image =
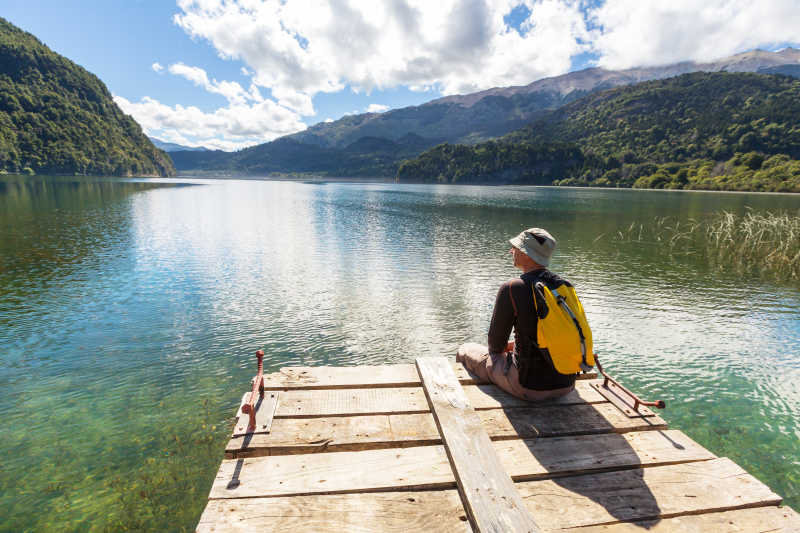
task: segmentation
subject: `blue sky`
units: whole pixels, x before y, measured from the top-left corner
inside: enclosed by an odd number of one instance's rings
[[[43,41],[48,46],[98,75],[107,85],[120,106],[140,122],[147,133],[176,142],[232,149],[263,142],[342,115],[422,104],[444,94],[471,92],[495,86],[519,85],[593,65],[620,68],[685,60],[709,60],[758,47],[773,50],[800,42],[800,17],[794,0],[772,0],[756,3],[733,0],[654,2],[647,0],[582,1],[578,0],[308,0],[171,0],[101,1],[3,0],[0,15]]]

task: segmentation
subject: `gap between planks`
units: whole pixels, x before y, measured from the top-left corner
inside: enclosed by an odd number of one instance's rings
[[[395,448],[360,451],[227,459],[222,462],[211,491],[211,498],[274,496],[296,494],[383,490],[426,489],[454,486],[455,480],[443,447],[438,445],[410,448]],[[711,460],[717,457],[678,430],[636,432],[635,433],[537,439],[522,439],[492,442],[491,447],[498,456],[505,472],[517,481],[627,468],[639,468]]]
[[[259,434],[231,438],[226,447],[226,457],[231,458],[256,456],[359,450],[439,444],[441,440],[432,415],[428,413],[404,413],[392,415],[369,415],[322,418],[292,418],[274,419],[271,434]],[[483,426],[492,440],[510,440],[522,438],[545,438],[667,429],[666,423],[658,417],[629,418],[608,402],[601,404],[563,406],[556,409],[537,405],[521,408],[481,410],[477,412]]]
[[[378,388],[290,390],[279,393],[280,397],[274,418],[302,418],[343,416],[371,414],[422,413],[430,410],[422,387],[403,387],[389,388]],[[519,399],[505,392],[493,385],[468,385],[463,387],[464,392],[470,402],[476,410],[517,407],[530,407],[534,405],[544,408],[582,404],[609,403],[592,385],[593,381],[586,380],[576,383],[575,390],[559,398],[535,403]]]

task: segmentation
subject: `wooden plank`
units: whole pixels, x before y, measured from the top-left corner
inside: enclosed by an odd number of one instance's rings
[[[225,451],[227,458],[250,457],[272,455],[360,450],[440,444],[441,440],[431,413],[408,413],[395,415],[371,415],[312,418],[290,418],[276,419],[273,424],[273,431],[267,435],[254,435],[250,438],[236,437],[230,440]]]
[[[526,480],[572,474],[576,472],[599,471],[618,468],[630,468],[714,459],[713,454],[677,430],[634,433],[596,435],[496,441],[492,443],[505,469],[514,480]],[[380,461],[383,456],[391,463],[395,461],[390,454],[376,457],[357,454],[336,456],[341,463],[351,462],[354,468],[358,468],[359,461],[365,458],[372,462]],[[324,471],[328,461],[308,456],[305,462],[297,463],[298,468]],[[328,449],[338,443],[324,444],[328,439],[317,439],[323,442],[305,445],[304,453],[323,451],[334,453],[341,448]],[[386,431],[405,432],[394,424],[387,428],[377,421],[376,430],[379,438],[386,442],[389,437],[380,433]],[[379,479],[370,479],[361,489],[370,490],[383,484],[378,473]],[[434,440],[439,435],[430,416],[427,438]],[[389,441],[383,448],[399,448],[398,442]],[[430,467],[420,460],[418,466],[423,470]],[[407,446],[419,441],[399,441]],[[414,433],[413,428],[404,433]]]
[[[282,367],[279,372],[264,375],[265,389],[274,390],[294,389],[301,390],[350,388],[403,387],[421,385],[417,371],[413,364],[397,364],[393,365],[335,367],[329,366],[305,367]]]
[[[422,387],[377,387],[379,388],[325,389],[293,389],[280,393],[280,401],[275,414],[276,418],[297,417],[340,416],[359,414],[388,414],[430,411]],[[576,390],[560,398],[543,402],[533,403],[513,397],[493,385],[464,386],[465,392],[470,400],[475,402],[475,409],[489,409],[503,407],[519,407],[535,405],[569,405],[602,402],[607,401],[591,386],[591,382],[587,381],[576,384]]]
[[[228,458],[328,451],[347,451],[395,447],[415,446],[442,443],[431,413],[402,413],[393,415],[370,415],[306,418],[275,418],[270,434],[231,438],[225,450]],[[627,432],[666,428],[666,423],[659,418],[633,419],[627,417],[608,403],[559,407],[556,411],[546,406],[531,405],[525,408],[477,411],[491,440]]]
[[[645,521],[627,522],[607,525],[572,528],[563,531],[575,531],[575,533],[641,533],[645,530],[649,533],[748,533],[752,532],[787,533],[797,533],[800,529],[800,515],[788,507],[777,507],[769,506],[728,511],[689,515],[671,518]]]
[[[274,416],[278,403],[279,391],[265,391],[264,397],[259,399],[256,404],[256,429],[251,433],[269,433],[272,425]],[[248,430],[250,415],[242,412],[242,407],[249,398],[250,392],[248,392],[243,395],[242,401],[236,415],[237,421],[234,425],[233,432],[233,437],[242,436],[248,434]]]
[[[389,414],[405,412],[425,412],[430,411],[422,387],[402,387],[400,388],[341,389],[307,390],[291,390],[281,393],[281,400],[276,413],[276,418],[283,417],[344,416],[358,414]]]
[[[593,474],[518,483],[517,487],[536,519],[550,527],[566,528],[669,517],[780,504],[781,498],[729,459],[721,458],[713,460],[650,468]]]
[[[391,364],[393,365],[336,367],[328,366],[304,367],[283,367],[276,373],[264,374],[265,390],[303,390],[349,388],[406,387],[420,387],[421,383],[415,364]],[[469,373],[461,363],[453,363],[453,369],[462,385],[488,384],[473,374]],[[596,373],[578,375],[579,380],[597,378]]]
[[[527,407],[532,405],[549,406],[556,406],[593,403],[600,403],[608,401],[592,385],[595,381],[583,380],[576,382],[575,390],[563,396],[555,399],[535,403],[514,397],[493,384],[464,386],[463,390],[469,402],[475,410],[517,407]]]
[[[338,452],[250,458],[223,461],[212,489],[211,498],[228,498],[388,490],[393,489],[454,487],[456,483],[442,446],[422,446],[402,449],[393,448],[353,452]],[[516,479],[542,478],[581,472],[607,470],[613,468],[628,468],[711,459],[712,455],[678,431],[652,432],[647,435],[634,434],[504,441],[491,443],[507,473]],[[388,430],[412,434],[416,431],[410,419],[406,426],[391,423]]]
[[[422,382],[454,472],[465,509],[475,532],[500,532],[505,531],[526,532],[538,532],[539,528],[525,506],[511,479],[504,469],[480,420],[470,405],[456,377],[451,364],[444,358],[417,358],[416,363]]]
[[[493,439],[561,436],[598,434],[603,433],[624,433],[632,431],[659,430],[668,428],[666,422],[658,416],[650,417],[629,418],[609,403],[586,405],[576,405],[566,408],[531,407],[527,408],[486,410],[477,412],[484,426]]]
[[[655,413],[647,407],[641,405],[634,409],[635,401],[625,392],[612,382],[609,382],[607,386],[603,384],[603,380],[598,380],[590,384],[596,390],[607,400],[619,408],[624,413],[628,416],[634,417],[639,416],[654,416]]]
[[[405,491],[378,493],[210,500],[197,527],[197,533],[240,533],[265,530],[281,533],[315,533],[327,531],[346,531],[355,533],[424,531],[433,533],[460,532],[466,533],[471,531],[456,490],[439,490],[435,491]],[[554,517],[554,521],[546,525],[545,531],[572,531],[576,533],[748,533],[756,531],[774,533],[795,533],[800,530],[800,516],[788,507],[767,506],[718,512],[696,511],[700,514],[573,528],[562,528],[566,512]]]
[[[498,441],[492,443],[505,469],[515,481],[519,481],[621,469],[658,466],[716,459],[715,455],[692,440],[680,431],[668,430],[631,433]]]
[[[292,455],[224,460],[213,483],[209,499],[315,494],[328,494],[369,491],[446,488],[454,486],[454,478],[443,446],[424,446],[404,449],[391,448],[356,452],[339,452],[305,455]]]
[[[280,533],[304,533],[337,532],[363,533],[370,532],[406,533],[416,531],[429,533],[472,532],[456,490],[427,491],[307,496],[221,500],[211,500],[202,515],[196,531],[200,533],[249,533],[255,531],[270,531]]]

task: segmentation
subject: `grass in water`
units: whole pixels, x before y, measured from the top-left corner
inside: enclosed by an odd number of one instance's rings
[[[691,219],[683,222],[671,217],[657,217],[649,224],[634,222],[626,230],[617,232],[614,239],[620,242],[649,243],[661,246],[671,254],[696,254],[705,258],[712,267],[744,274],[775,278],[783,281],[800,282],[800,213],[780,212],[755,213],[749,210],[743,215],[724,211],[702,220]]]

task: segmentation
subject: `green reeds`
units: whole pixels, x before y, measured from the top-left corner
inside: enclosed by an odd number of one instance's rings
[[[704,257],[712,267],[744,274],[771,277],[781,280],[800,282],[800,210],[795,214],[784,211],[755,213],[749,210],[743,215],[725,211],[717,213],[705,219],[681,221],[672,217],[657,217],[649,224],[634,222],[626,230],[617,232],[616,241],[657,245],[673,255],[689,254]]]

